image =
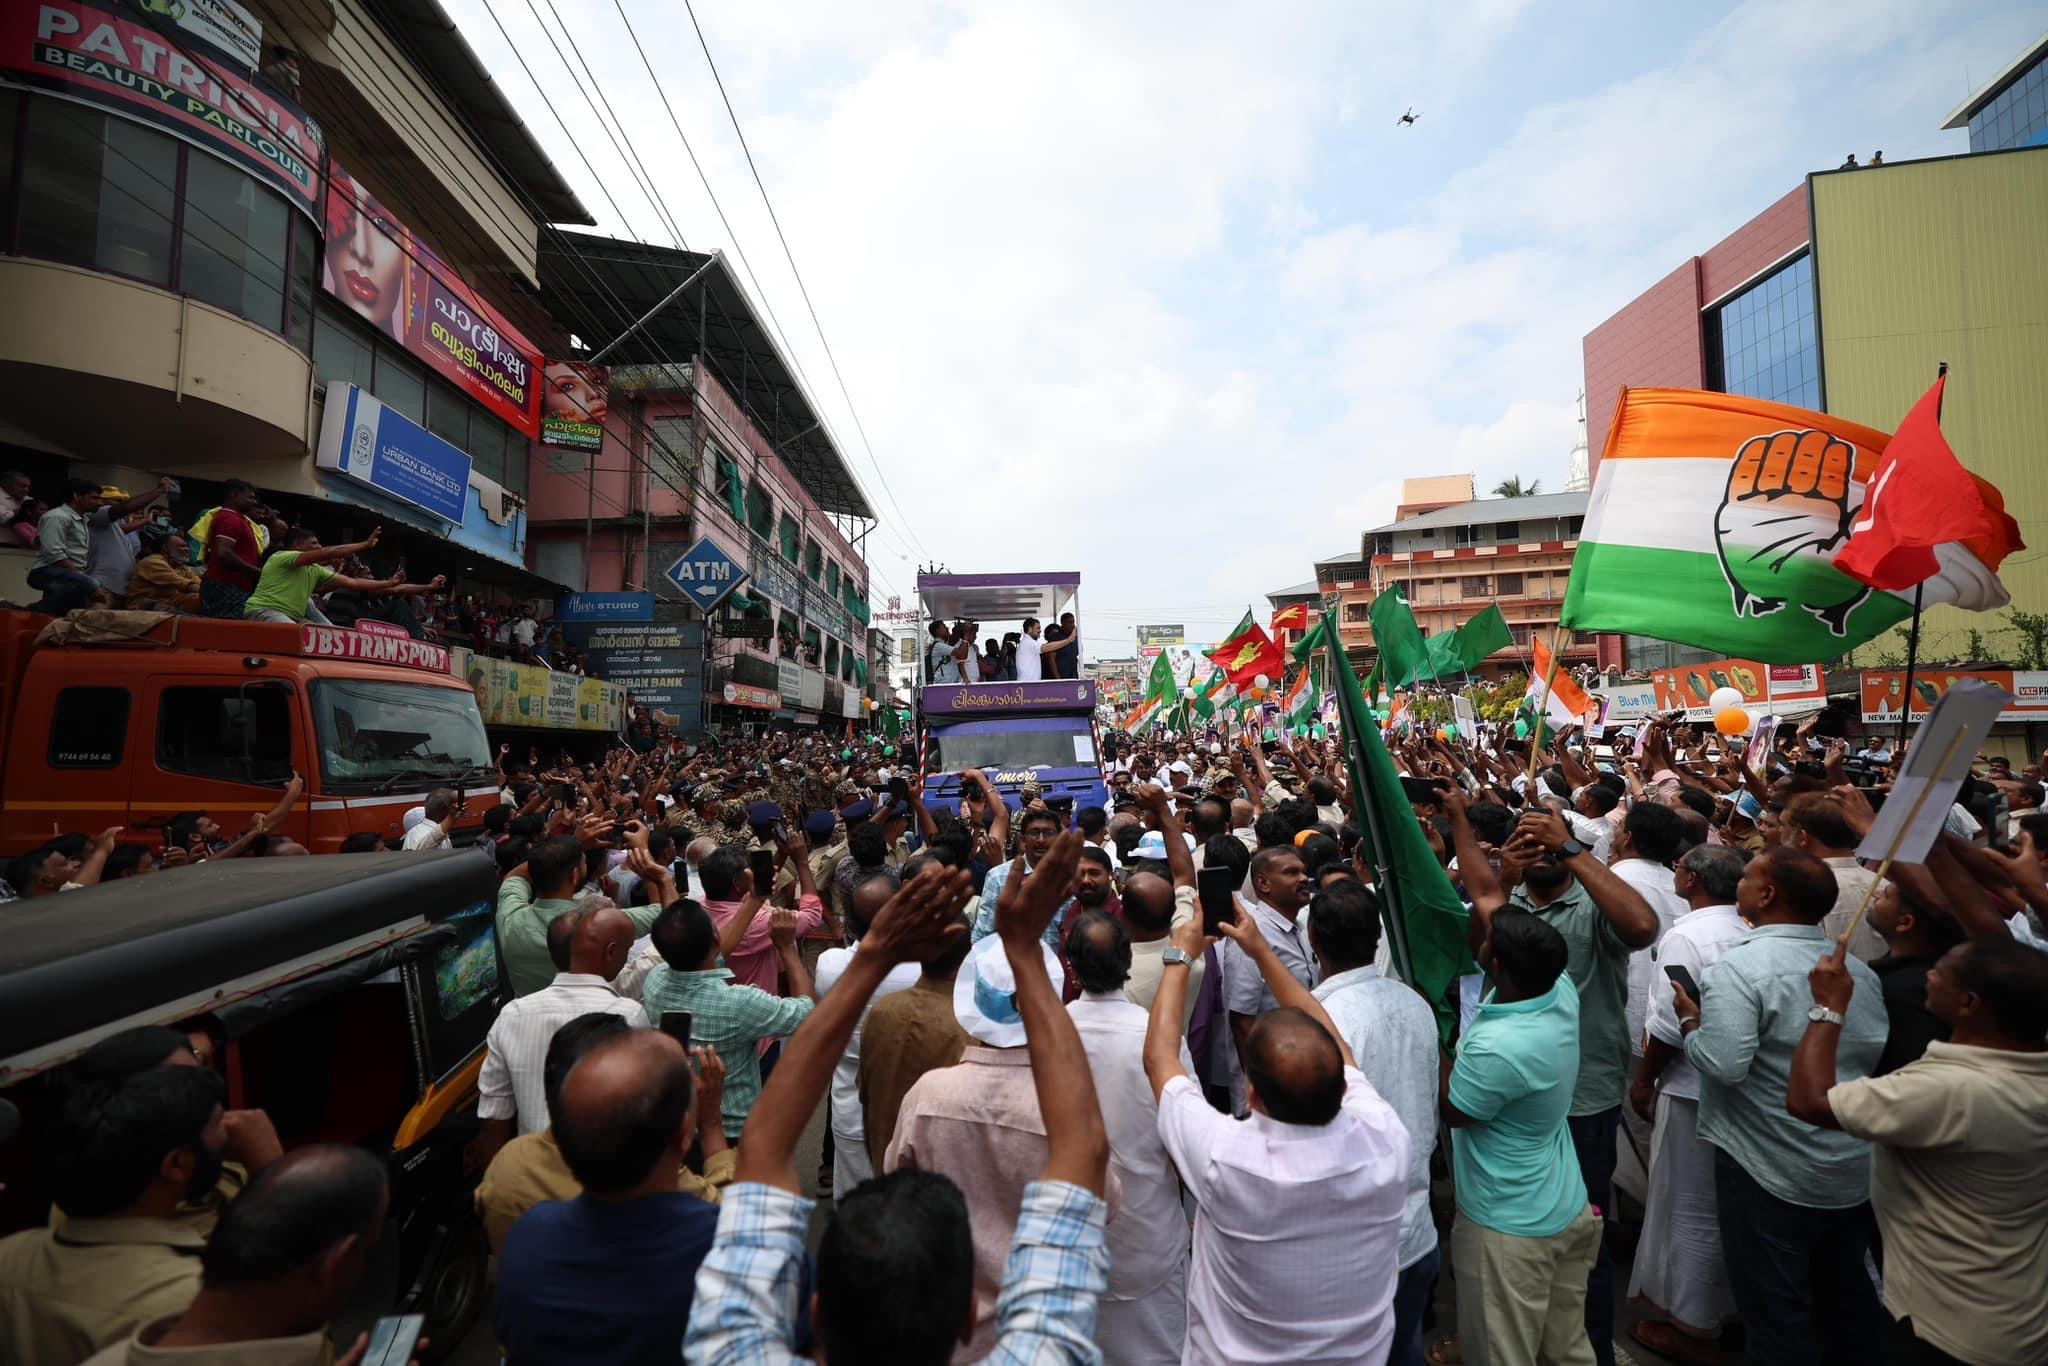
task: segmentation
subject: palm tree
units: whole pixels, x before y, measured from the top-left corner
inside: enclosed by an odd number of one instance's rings
[[[1532,480],[1525,485],[1519,476],[1512,476],[1503,480],[1492,489],[1492,494],[1497,497],[1510,498],[1534,496],[1540,492],[1540,480]]]

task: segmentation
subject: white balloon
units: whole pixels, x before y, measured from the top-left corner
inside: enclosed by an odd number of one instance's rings
[[[1256,688],[1262,691],[1270,686],[1270,680],[1268,676],[1262,673],[1256,675],[1253,681]]]
[[[1713,691],[1708,702],[1709,709],[1716,715],[1728,709],[1742,707],[1745,702],[1745,695],[1738,689],[1732,686],[1724,686]]]

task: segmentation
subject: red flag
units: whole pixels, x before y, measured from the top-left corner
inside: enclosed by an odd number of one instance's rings
[[[1939,419],[1946,378],[1944,374],[1909,412],[1883,451],[1852,525],[1849,542],[1834,559],[1835,568],[1876,589],[1895,591],[1913,587],[1941,573],[1936,547],[1959,542],[1994,575],[2006,554],[2024,547],[2016,521],[2005,513],[1998,489],[1970,474],[1960,463],[1941,431]]]
[[[1298,603],[1275,612],[1271,621],[1271,627],[1274,632],[1289,631],[1305,631],[1308,623],[1306,603]]]
[[[1285,674],[1285,654],[1254,621],[1208,652],[1206,656],[1225,672],[1233,687],[1241,694],[1250,691],[1258,674],[1266,675],[1270,683],[1277,683]]]

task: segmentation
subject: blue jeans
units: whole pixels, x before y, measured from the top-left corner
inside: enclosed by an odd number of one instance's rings
[[[1387,1366],[1424,1366],[1422,1327],[1425,1315],[1431,1301],[1441,1264],[1441,1248],[1432,1248],[1428,1254],[1411,1266],[1400,1271],[1394,1295],[1394,1326]]]
[[[42,592],[42,599],[29,606],[31,610],[58,616],[88,606],[101,585],[87,574],[52,565],[33,567],[26,576],[27,585]]]
[[[1755,1366],[1798,1366],[1864,1363],[1882,1361],[1889,1316],[1883,1312],[1864,1262],[1874,1224],[1869,1203],[1842,1209],[1815,1209],[1786,1202],[1767,1191],[1731,1158],[1717,1149],[1714,1155],[1717,1211],[1730,1286],[1747,1335],[1746,1359]]]
[[[1594,1114],[1568,1117],[1568,1127],[1589,1202],[1598,1207],[1602,1222],[1598,1254],[1588,1281],[1585,1308],[1586,1329],[1599,1366],[1614,1366],[1613,1330],[1614,1320],[1613,1264],[1607,1236],[1607,1220],[1613,1213],[1612,1180],[1616,1163],[1620,1106]]]

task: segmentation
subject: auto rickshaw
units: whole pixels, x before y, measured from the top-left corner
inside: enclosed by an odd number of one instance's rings
[[[23,1132],[0,1152],[0,1234],[41,1223],[51,1216],[39,1169],[40,1135],[69,1061],[108,1035],[142,1024],[170,1025],[196,1035],[227,1083],[228,1106],[266,1110],[286,1148],[317,1142],[355,1143],[385,1156],[391,1180],[390,1217],[362,1286],[333,1329],[342,1344],[379,1314],[421,1313],[436,1356],[454,1349],[488,1301],[488,1245],[474,1211],[478,1088],[487,1032],[510,993],[500,970],[494,931],[495,866],[474,848],[420,853],[374,853],[211,862],[0,907],[0,1095],[21,1111]]]

